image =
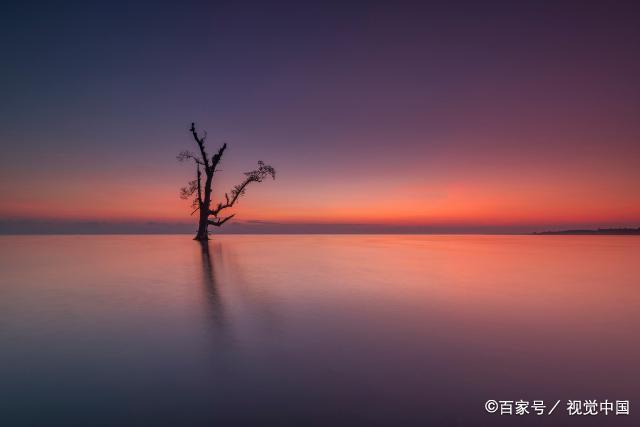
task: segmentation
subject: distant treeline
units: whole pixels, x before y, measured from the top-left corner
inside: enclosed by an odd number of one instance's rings
[[[532,234],[541,235],[640,235],[640,227],[638,228],[601,228],[593,230],[587,230],[589,229],[581,230],[571,230],[553,231],[535,232]]]

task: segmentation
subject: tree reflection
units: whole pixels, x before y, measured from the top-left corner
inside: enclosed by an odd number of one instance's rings
[[[238,261],[227,242],[210,240],[198,242],[201,254],[203,299],[206,306],[206,316],[211,319],[211,328],[214,333],[222,335],[227,339],[242,333],[272,333],[278,328],[277,311],[273,304],[268,291],[261,286],[244,277],[244,268]],[[240,317],[234,328],[234,314]]]
[[[206,301],[209,309],[207,311],[212,320],[215,330],[220,333],[228,334],[229,324],[229,320],[227,319],[225,306],[220,289],[220,284],[216,275],[216,271],[212,257],[212,252],[214,257],[218,258],[222,257],[222,251],[219,243],[207,241],[200,242],[202,269],[202,283]]]

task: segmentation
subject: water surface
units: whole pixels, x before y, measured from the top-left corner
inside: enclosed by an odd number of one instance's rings
[[[627,236],[217,236],[205,249],[185,236],[0,236],[0,426],[80,425],[356,425],[495,425],[499,418],[483,412],[487,400],[631,399],[631,417],[568,418],[561,412],[543,425],[634,425],[634,400],[639,403],[640,317],[640,238]],[[510,426],[541,422],[532,417],[507,420]]]

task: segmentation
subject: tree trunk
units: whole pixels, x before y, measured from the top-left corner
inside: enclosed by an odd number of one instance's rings
[[[214,169],[208,167],[205,171],[206,175],[204,190],[204,199],[199,204],[199,224],[197,234],[194,238],[194,240],[203,241],[208,241],[208,235],[209,215],[211,200],[211,191]]]
[[[199,224],[197,233],[195,237],[194,236],[194,240],[201,241],[207,241],[208,239],[208,217],[207,213],[203,214],[203,210],[201,210],[199,218]]]

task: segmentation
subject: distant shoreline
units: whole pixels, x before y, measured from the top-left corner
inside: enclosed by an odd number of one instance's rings
[[[588,229],[583,225],[584,229],[570,229],[581,226],[565,224],[512,225],[472,225],[468,226],[404,225],[341,223],[286,223],[251,221],[231,222],[228,227],[216,231],[216,235],[228,234],[243,235],[260,235],[264,234],[291,235],[311,234],[316,235],[350,234],[389,235],[544,235],[548,234],[567,235],[640,235],[640,228],[636,228],[636,224],[624,225],[613,228]],[[25,220],[8,220],[0,218],[0,235],[172,235],[193,234],[195,226],[191,223],[181,222],[130,221],[114,222],[105,221]]]
[[[585,229],[552,231],[535,232],[531,234],[538,235],[640,235],[640,227],[638,228],[601,228],[593,230]]]

